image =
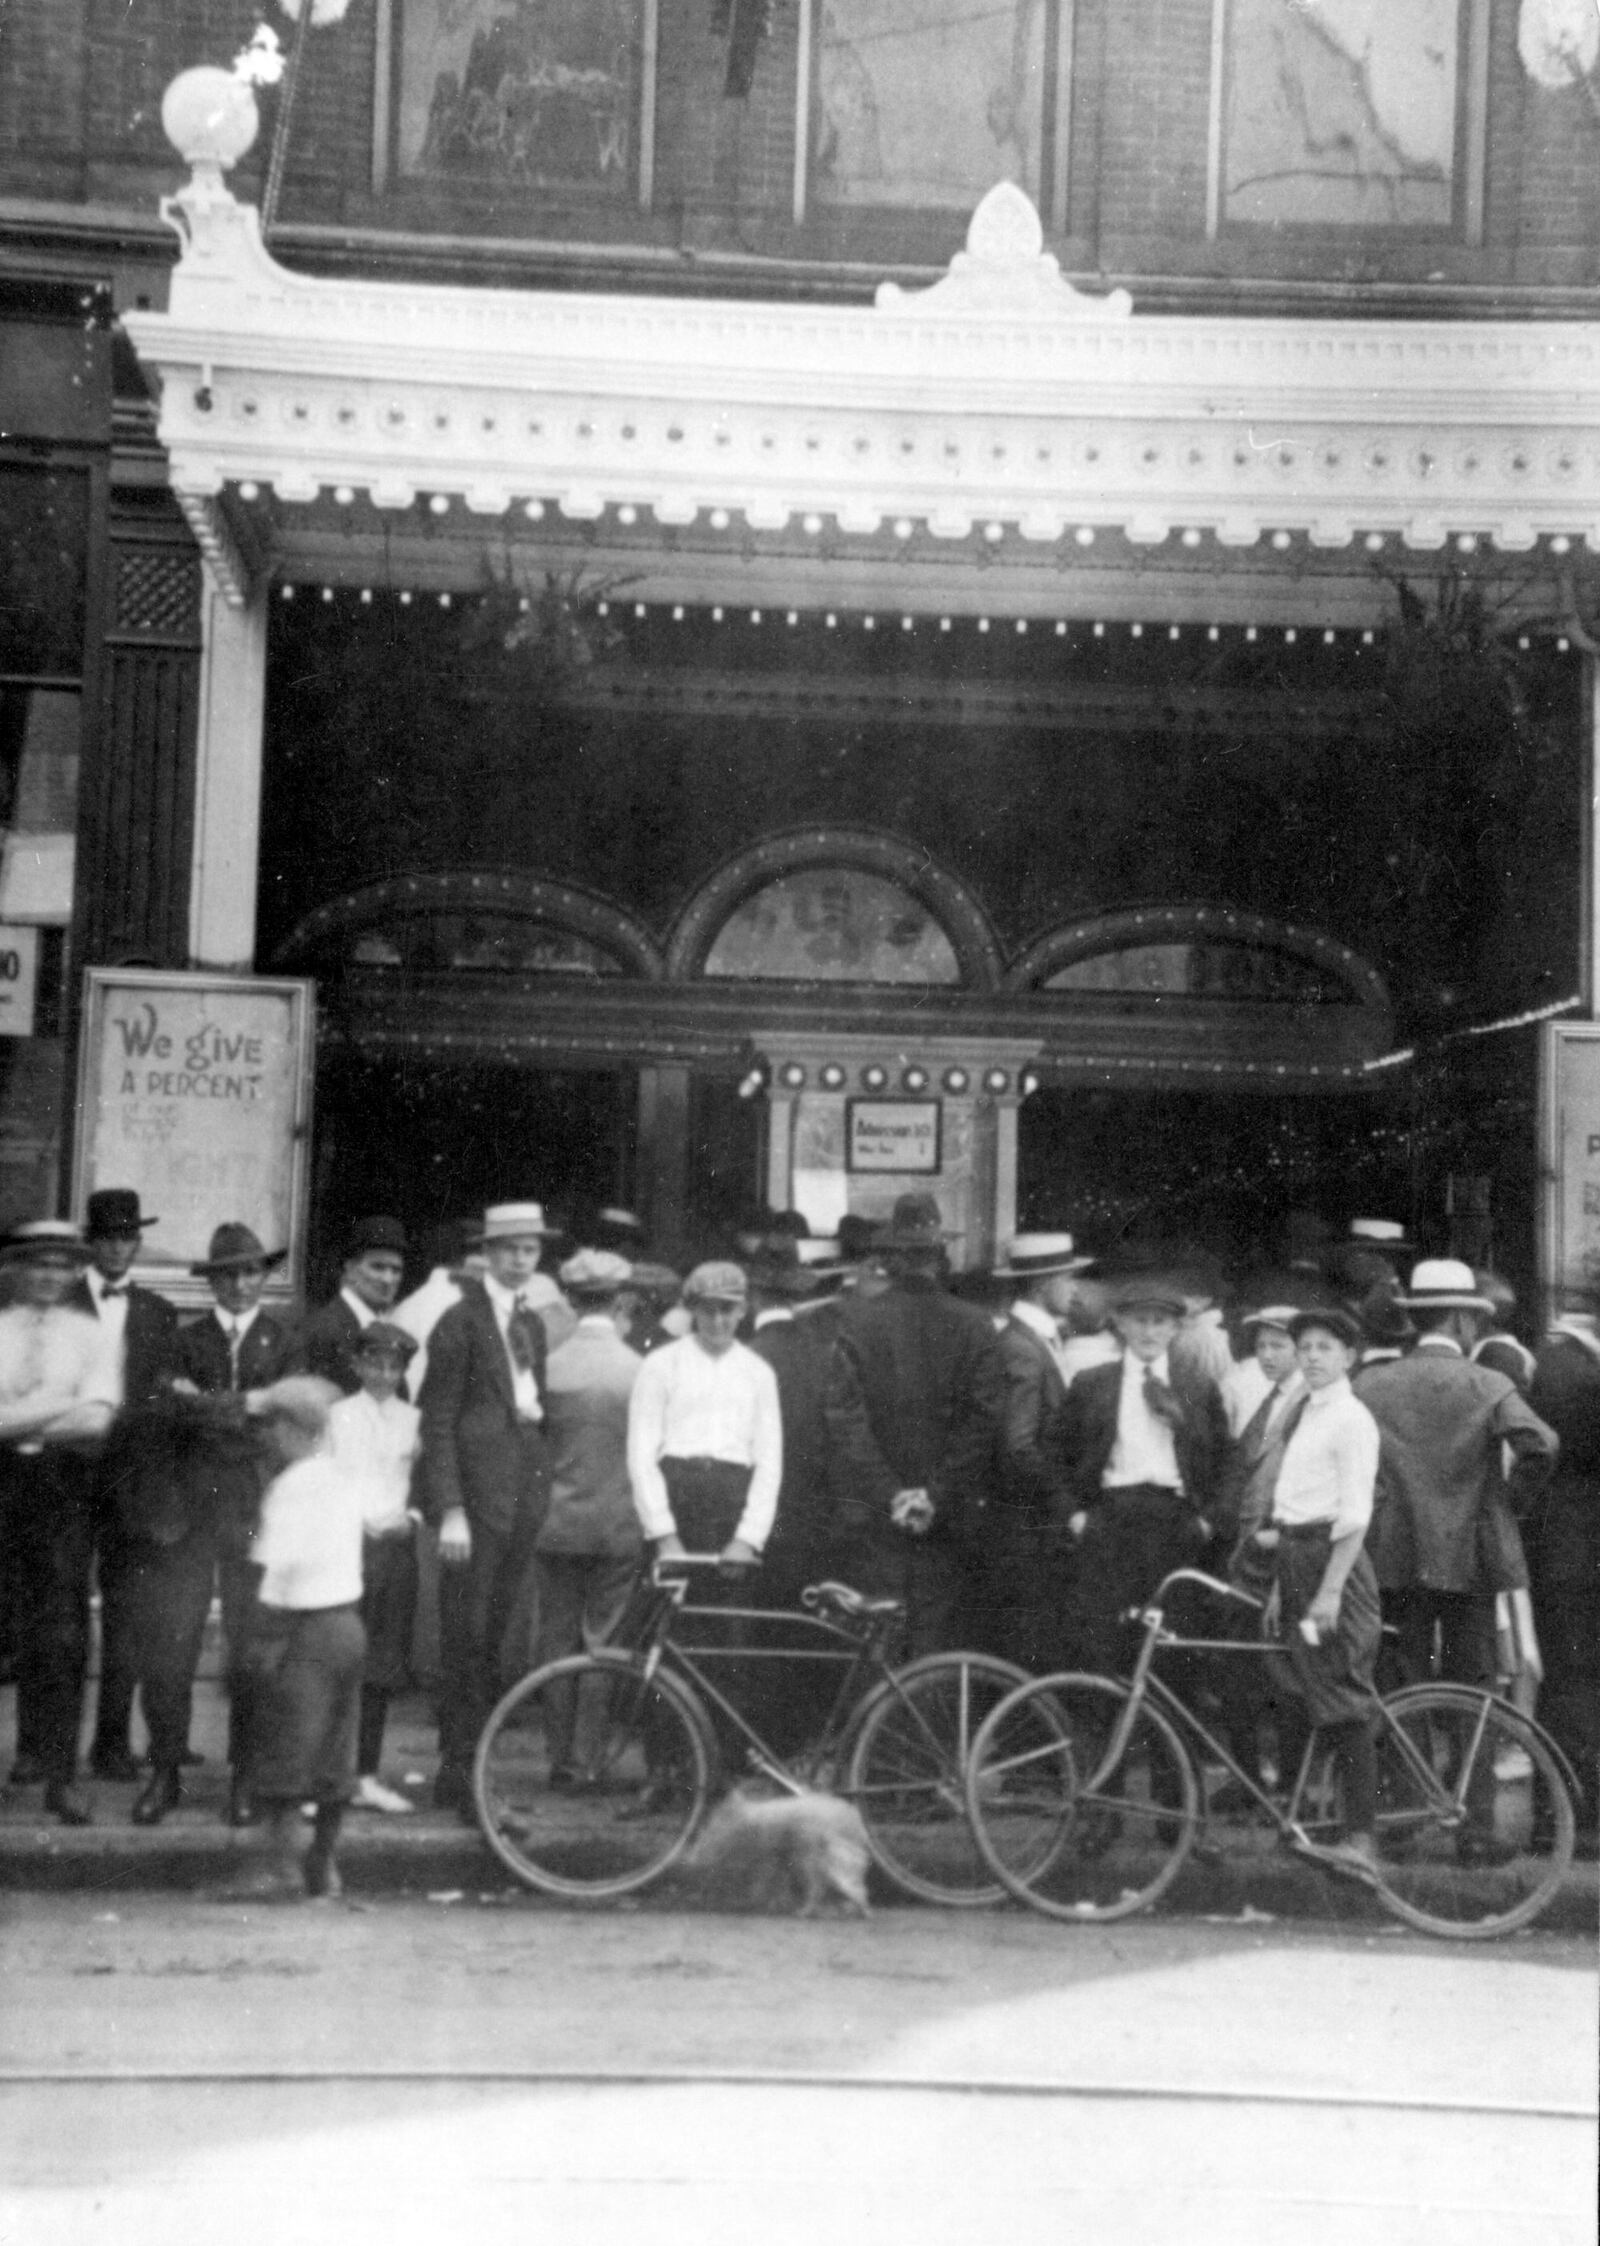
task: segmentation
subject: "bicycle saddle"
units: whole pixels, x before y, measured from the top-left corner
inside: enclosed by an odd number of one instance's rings
[[[902,1602],[892,1597],[870,1597],[841,1582],[829,1580],[809,1587],[801,1593],[801,1604],[813,1608],[828,1606],[843,1614],[853,1616],[876,1616],[899,1611]]]

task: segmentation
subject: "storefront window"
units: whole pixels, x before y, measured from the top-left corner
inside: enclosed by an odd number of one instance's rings
[[[66,926],[71,920],[80,747],[81,695],[75,690],[0,686],[0,923]]]
[[[1050,990],[1160,996],[1166,995],[1257,1003],[1350,1004],[1352,994],[1330,972],[1294,954],[1239,944],[1179,943],[1132,946],[1076,960],[1050,974],[1041,987]]]
[[[539,974],[543,973],[595,978],[621,975],[621,964],[597,945],[568,929],[514,915],[445,912],[401,916],[351,932],[347,956],[351,966],[436,971]]]

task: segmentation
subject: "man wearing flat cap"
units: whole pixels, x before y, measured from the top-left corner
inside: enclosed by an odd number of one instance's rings
[[[852,1300],[841,1309],[826,1411],[834,1450],[842,1570],[864,1592],[903,1599],[911,1658],[960,1644],[977,1574],[969,1559],[993,1491],[1005,1396],[1005,1374],[995,1329],[986,1311],[954,1299],[945,1288],[946,1238],[938,1203],[929,1192],[901,1194],[878,1243],[891,1282],[881,1294]]]
[[[1068,1493],[1057,1515],[1058,1533],[1077,1542],[1073,1665],[1106,1674],[1123,1670],[1131,1647],[1124,1614],[1148,1598],[1167,1572],[1198,1561],[1211,1534],[1228,1437],[1226,1410],[1219,1389],[1170,1356],[1188,1307],[1181,1287],[1158,1274],[1125,1275],[1112,1289],[1112,1316],[1122,1349],[1118,1361],[1084,1371],[1071,1383],[1061,1429]]]
[[[403,1225],[390,1215],[364,1217],[353,1227],[347,1240],[338,1293],[307,1318],[300,1329],[298,1347],[303,1370],[332,1382],[348,1397],[361,1387],[354,1346],[369,1323],[388,1316],[398,1299],[408,1244]]]
[[[89,1640],[89,1584],[93,1526],[88,1458],[110,1426],[117,1399],[116,1360],[96,1322],[65,1299],[88,1260],[88,1251],[73,1225],[46,1218],[20,1226],[0,1248],[0,1265],[17,1279],[19,1296],[0,1311],[0,1569],[11,1581],[18,1601],[18,1734],[37,1758],[48,1810],[67,1826],[89,1824],[92,1810],[77,1782],[78,1735]]]
[[[1419,1261],[1400,1300],[1419,1336],[1409,1355],[1358,1374],[1354,1391],[1378,1423],[1382,1444],[1379,1504],[1368,1539],[1387,1621],[1397,1629],[1400,1679],[1408,1684],[1436,1676],[1493,1690],[1496,1676],[1495,1597],[1505,1568],[1521,1562],[1516,1516],[1527,1512],[1552,1473],[1559,1446],[1556,1436],[1505,1375],[1469,1361],[1468,1353],[1492,1320],[1493,1310],[1469,1266],[1451,1258]]]
[[[430,1337],[428,1365],[420,1396],[422,1450],[415,1484],[424,1517],[437,1531],[440,1580],[439,1764],[433,1802],[472,1820],[471,1765],[479,1734],[501,1688],[504,1640],[529,1581],[550,1495],[546,1428],[547,1331],[530,1293],[551,1228],[540,1202],[518,1201],[488,1207],[476,1242],[487,1264],[482,1278],[461,1278],[461,1299],[443,1314]]]
[[[166,1392],[175,1373],[176,1313],[163,1297],[130,1276],[145,1232],[159,1220],[143,1215],[138,1193],[131,1189],[105,1188],[92,1191],[85,1206],[84,1235],[91,1259],[71,1299],[98,1319],[118,1373],[118,1413],[95,1465],[96,1571],[101,1599],[101,1669],[90,1763],[96,1777],[130,1783],[139,1775],[131,1750],[130,1729],[138,1659],[139,1575],[149,1553],[137,1507],[126,1502],[134,1493],[129,1452],[139,1415]]]

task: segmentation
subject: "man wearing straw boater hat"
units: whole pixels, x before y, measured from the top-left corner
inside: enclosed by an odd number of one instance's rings
[[[1559,1448],[1556,1436],[1503,1374],[1469,1361],[1468,1353],[1494,1315],[1469,1266],[1451,1258],[1418,1262],[1401,1300],[1419,1336],[1409,1355],[1359,1375],[1355,1391],[1378,1423],[1383,1443],[1385,1497],[1368,1538],[1387,1621],[1398,1629],[1401,1681],[1416,1682],[1432,1676],[1493,1690],[1496,1676],[1495,1607],[1498,1569],[1518,1547],[1514,1514],[1525,1512],[1548,1480]],[[1462,1853],[1488,1853],[1493,1836],[1465,1833]]]
[[[93,1812],[77,1780],[78,1735],[89,1640],[89,1583],[93,1530],[89,1455],[107,1432],[117,1401],[115,1362],[95,1321],[65,1300],[89,1258],[76,1227],[50,1218],[19,1226],[0,1248],[0,1266],[18,1282],[19,1297],[0,1310],[0,1575],[9,1579],[16,1598],[18,1734],[37,1758],[46,1808],[65,1825],[87,1825]]]
[[[910,1655],[946,1650],[960,1642],[969,1578],[967,1539],[975,1537],[992,1492],[1006,1387],[998,1339],[987,1312],[954,1299],[944,1287],[946,1233],[935,1196],[914,1190],[900,1195],[877,1244],[891,1281],[885,1292],[851,1301],[841,1312],[828,1403],[829,1428],[835,1446],[842,1569],[860,1589],[904,1601]]]
[[[516,1200],[488,1207],[477,1240],[487,1267],[482,1279],[462,1278],[461,1297],[434,1328],[420,1399],[422,1449],[416,1485],[425,1519],[437,1529],[440,1567],[440,1762],[434,1785],[434,1802],[472,1820],[471,1765],[479,1732],[500,1690],[502,1651],[510,1622],[531,1574],[549,1499],[549,1470],[545,1428],[547,1337],[531,1292],[545,1244],[554,1234],[540,1202]]]
[[[1059,1649],[1064,1596],[1059,1548],[1048,1551],[1050,1523],[1065,1493],[1060,1431],[1068,1390],[1060,1322],[1071,1306],[1078,1277],[1091,1268],[1095,1259],[1078,1253],[1072,1233],[1063,1231],[1016,1234],[990,1277],[1009,1297],[998,1340],[1005,1371],[1005,1403],[997,1489],[981,1557],[989,1625],[986,1638],[995,1652],[1035,1670],[1050,1666]]]

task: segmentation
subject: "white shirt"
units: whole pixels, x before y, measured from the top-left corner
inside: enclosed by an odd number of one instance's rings
[[[1081,1372],[1118,1359],[1121,1347],[1113,1333],[1103,1333],[1067,1336],[1060,1345],[1060,1360],[1064,1379],[1069,1383]]]
[[[380,1315],[375,1311],[348,1287],[341,1287],[339,1298],[357,1319],[358,1324],[362,1331]]]
[[[252,1561],[266,1570],[259,1593],[262,1605],[283,1609],[310,1610],[354,1604],[362,1590],[362,1486],[360,1480],[342,1469],[325,1450],[291,1464],[270,1483],[262,1499],[261,1521],[249,1552]]]
[[[513,1310],[519,1307],[534,1314],[538,1307],[531,1293],[531,1281],[518,1290],[508,1290],[490,1275],[484,1275],[484,1289],[494,1313],[510,1369],[518,1417],[525,1422],[538,1424],[544,1417],[535,1376],[531,1367],[520,1367],[511,1348],[509,1326]]]
[[[408,1525],[412,1468],[419,1451],[419,1408],[394,1396],[380,1401],[361,1389],[329,1408],[330,1454],[337,1465],[361,1484],[364,1527],[367,1535],[380,1536],[396,1534]]]
[[[8,1438],[8,1424],[25,1423],[30,1431],[15,1447],[24,1455],[37,1455],[48,1440],[103,1433],[120,1401],[119,1351],[109,1343],[97,1319],[67,1305],[40,1309],[18,1302],[0,1311],[0,1442]],[[54,1423],[47,1432],[31,1425],[41,1417]]]
[[[752,1478],[736,1536],[759,1552],[771,1531],[782,1473],[782,1432],[777,1378],[764,1360],[738,1341],[714,1357],[693,1335],[655,1350],[643,1360],[629,1403],[628,1465],[635,1506],[645,1536],[654,1539],[676,1533],[660,1462],[663,1457],[714,1459],[752,1468]]]
[[[95,1314],[110,1351],[116,1379],[116,1401],[119,1409],[125,1398],[125,1347],[128,1316],[127,1276],[115,1283],[119,1291],[108,1298],[105,1291],[110,1283],[98,1269],[92,1266],[85,1272],[86,1282],[95,1307]]]
[[[1353,1531],[1364,1530],[1372,1515],[1379,1456],[1379,1430],[1373,1415],[1353,1393],[1348,1379],[1341,1378],[1325,1389],[1312,1392],[1284,1451],[1272,1499],[1272,1521],[1291,1526],[1327,1522],[1336,1538]]]
[[[1103,1487],[1114,1488],[1146,1484],[1181,1490],[1182,1484],[1171,1426],[1152,1412],[1143,1394],[1146,1375],[1171,1386],[1170,1364],[1165,1353],[1147,1366],[1129,1351],[1124,1354],[1116,1436],[1102,1480]]]

